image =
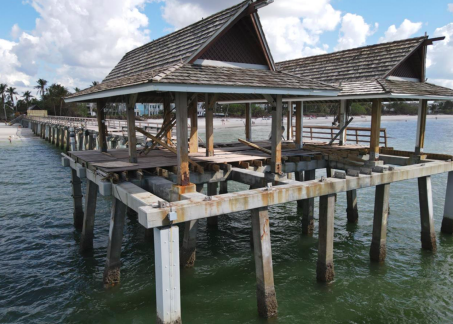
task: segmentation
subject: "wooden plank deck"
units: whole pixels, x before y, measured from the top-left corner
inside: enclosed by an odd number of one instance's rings
[[[129,158],[128,149],[120,149],[110,150],[106,153],[92,150],[88,151],[72,151],[67,153],[79,163],[92,169],[98,169],[104,172],[117,172],[143,170],[157,168],[168,168],[177,166],[177,158],[175,154],[166,149],[161,148],[150,151],[147,155],[139,155],[137,164],[129,164]],[[211,157],[205,157],[205,148],[200,148],[198,153],[193,153],[189,154],[190,158],[197,163],[216,164],[231,163],[258,160],[263,161],[271,157],[269,155],[242,144],[232,143],[226,144],[216,144],[215,155]],[[283,145],[282,155],[290,157],[300,156],[303,157],[312,157],[319,154],[318,152],[296,149],[288,143],[287,148]],[[363,146],[351,145],[340,147],[350,149],[363,148]],[[255,142],[261,146],[266,147],[270,145],[270,142]],[[103,164],[109,162],[109,167],[95,165],[98,164]],[[118,167],[116,167],[114,162],[118,162]]]

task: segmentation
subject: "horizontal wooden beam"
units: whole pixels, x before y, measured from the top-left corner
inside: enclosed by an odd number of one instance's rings
[[[353,177],[346,176],[346,179],[327,178],[323,181],[316,180],[279,186],[233,193],[205,198],[197,198],[173,203],[167,208],[154,208],[147,206],[139,208],[140,222],[145,228],[151,228],[165,226],[170,224],[168,217],[170,209],[177,214],[173,224],[181,223],[194,220],[263,207],[343,192],[395,182],[418,178],[453,171],[453,162],[431,162],[424,164],[420,164],[397,168],[393,171]]]

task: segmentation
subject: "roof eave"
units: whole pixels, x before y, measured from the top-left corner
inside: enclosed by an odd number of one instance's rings
[[[153,92],[180,92],[203,93],[245,94],[253,94],[258,95],[265,94],[280,95],[303,96],[311,96],[334,97],[338,96],[340,90],[305,89],[289,88],[260,87],[248,86],[234,86],[212,85],[181,84],[163,83],[146,83],[138,85],[108,90],[67,98],[65,98],[65,102],[69,103],[78,102],[85,102],[104,98],[115,97],[136,93]]]

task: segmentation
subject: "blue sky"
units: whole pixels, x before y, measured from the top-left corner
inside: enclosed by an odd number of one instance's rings
[[[207,0],[94,0],[0,0],[2,11],[0,23],[0,82],[12,85],[23,91],[32,87],[38,78],[46,78],[50,83],[59,82],[71,90],[75,87],[85,88],[94,80],[101,81],[127,51],[191,23],[238,2],[234,0],[213,1]],[[276,0],[273,4],[259,11],[267,37],[276,61],[327,52],[422,35],[426,32],[431,36],[446,35],[447,42],[430,50],[428,76],[435,83],[453,87],[453,43],[453,0],[423,0],[382,0],[378,1],[360,0]]]

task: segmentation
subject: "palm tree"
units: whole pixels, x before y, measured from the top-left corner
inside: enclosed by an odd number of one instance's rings
[[[74,89],[76,93],[81,91],[81,89],[77,87],[75,88]]]
[[[4,109],[5,116],[5,120],[7,120],[7,117],[5,105],[5,99],[7,87],[7,84],[0,84],[0,94],[2,101],[2,105]]]
[[[8,94],[13,106],[15,106],[14,99],[14,95],[17,95],[16,88],[12,87],[8,87],[6,91]],[[16,106],[16,110],[17,112],[17,108]]]
[[[100,83],[97,81],[93,81],[91,87],[92,85],[92,87],[97,85]]]
[[[47,85],[47,81],[43,79],[40,79],[37,81],[37,85],[33,88],[38,89],[37,94],[41,94],[42,98],[42,100],[45,93],[45,86]]]
[[[57,116],[56,109],[57,104],[59,104],[60,108],[60,117],[62,114],[62,108],[64,103],[64,99],[69,93],[69,92],[66,87],[59,85],[61,84],[52,84],[52,85],[48,87],[47,92],[48,97],[54,109],[55,116],[56,114]]]
[[[26,104],[27,104],[27,108],[30,102],[30,99],[33,98],[33,97],[30,91],[25,91],[22,96],[23,97]]]

